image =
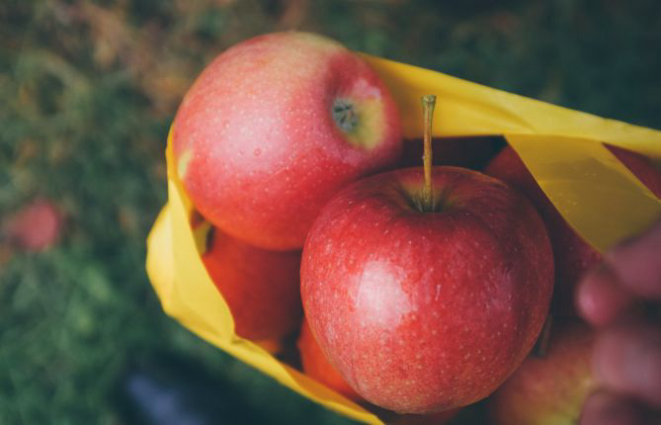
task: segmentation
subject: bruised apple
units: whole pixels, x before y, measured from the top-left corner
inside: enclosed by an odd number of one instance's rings
[[[356,392],[372,404],[401,413],[432,413],[468,405],[489,395],[515,370],[531,349],[548,312],[553,282],[553,257],[545,227],[534,207],[521,195],[500,181],[477,172],[453,167],[435,167],[432,172],[434,208],[426,211],[419,203],[424,180],[422,168],[403,169],[369,177],[351,185],[337,195],[322,211],[306,240],[301,269],[301,287],[304,310],[311,329],[324,353]]]
[[[300,323],[302,312],[299,283],[300,251],[284,252],[270,251],[255,247],[214,229],[208,249],[203,255],[202,259],[211,278],[227,303],[234,320],[236,334],[245,338],[258,341],[282,337],[297,329]]]
[[[377,75],[361,58],[338,43],[322,36],[299,32],[284,32],[259,36],[232,47],[216,58],[202,73],[186,95],[174,120],[172,138],[178,175],[194,205],[213,224],[234,237],[263,248],[277,250],[300,249],[312,223],[322,207],[337,191],[358,178],[395,165],[401,156],[402,147],[400,119],[395,102]]]

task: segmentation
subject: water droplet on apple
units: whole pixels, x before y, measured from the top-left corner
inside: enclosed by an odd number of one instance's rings
[[[253,155],[257,157],[261,155],[261,149],[257,148],[258,149],[255,149],[253,153],[255,154]]]

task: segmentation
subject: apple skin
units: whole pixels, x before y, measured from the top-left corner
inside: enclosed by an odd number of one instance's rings
[[[311,332],[306,320],[304,318],[297,344],[300,353],[302,366],[304,372],[311,377],[349,399],[359,403],[364,400],[349,386],[345,380],[330,363],[324,355]]]
[[[346,381],[329,362],[321,350],[310,330],[306,320],[304,319],[297,344],[300,352],[303,370],[306,374],[330,388],[355,402],[364,403],[363,398],[359,395],[348,385]],[[458,413],[460,409],[454,409],[429,415],[411,415],[409,414],[399,415],[388,411],[376,412],[385,419],[388,424],[395,425],[440,425],[446,423]],[[373,406],[365,406],[370,410]]]
[[[276,252],[253,247],[214,228],[208,250],[203,254],[202,259],[211,278],[227,303],[235,322],[235,333],[241,337],[257,341],[280,338],[296,330],[300,324],[302,313],[299,284],[300,252]]]
[[[395,166],[402,152],[401,125],[396,104],[376,73],[358,56],[334,41],[318,35],[296,32],[283,32],[256,37],[230,48],[215,59],[203,72],[188,92],[175,117],[173,129],[173,145],[178,174],[193,204],[210,221],[225,232],[259,247],[276,250],[300,249],[313,222],[321,208],[337,191],[358,178]],[[344,128],[339,123],[340,117],[345,117]],[[345,108],[344,112],[333,112],[334,108]]]
[[[488,396],[512,373],[531,349],[547,315],[553,285],[553,259],[546,229],[534,208],[524,197],[500,181],[473,171],[452,167],[436,167],[433,171],[434,193],[441,211],[421,214],[411,203],[423,187],[423,168],[397,170],[364,179],[346,188],[323,209],[306,240],[301,267],[301,287],[304,309],[311,330],[325,355],[358,394],[373,404],[400,413],[431,413],[465,406]]]
[[[549,349],[544,357],[529,356],[522,365],[493,396],[489,401],[490,416],[495,425],[573,425],[578,424],[584,402],[596,386],[591,367],[592,348],[594,343],[594,333],[588,326],[577,321],[570,321],[554,327],[549,344]]]
[[[553,247],[556,269],[556,281],[553,310],[555,314],[562,316],[576,316],[574,297],[575,288],[583,274],[589,269],[602,262],[602,256],[578,235],[563,218],[541,189],[514,150],[510,147],[506,147],[492,160],[485,170],[485,173],[502,180],[519,190],[530,199],[538,209],[547,226]],[[655,168],[649,160],[641,155],[616,147],[605,145],[608,149],[644,183],[656,196],[661,197],[661,172]]]

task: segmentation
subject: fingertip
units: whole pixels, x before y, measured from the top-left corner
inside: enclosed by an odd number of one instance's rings
[[[648,230],[638,237],[617,246],[605,255],[606,260],[613,271],[627,289],[642,297],[656,299],[661,299],[661,220]]]
[[[580,421],[580,425],[644,425],[644,415],[639,406],[629,400],[607,393],[599,392],[590,396],[584,405]]]
[[[631,323],[627,325],[605,330],[600,332],[595,343],[593,354],[593,370],[596,380],[605,387],[613,391],[634,397],[656,407],[661,407],[661,331],[649,325]]]
[[[582,317],[591,324],[598,326],[606,325],[612,322],[631,306],[634,301],[633,296],[624,289],[618,281],[615,275],[606,266],[601,266],[590,271],[584,278],[578,286],[576,296],[577,309]]]

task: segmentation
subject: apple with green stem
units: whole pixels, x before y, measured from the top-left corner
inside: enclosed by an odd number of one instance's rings
[[[400,158],[402,147],[400,118],[395,102],[378,76],[361,58],[338,43],[322,36],[299,32],[284,32],[260,36],[238,44],[218,56],[203,72],[185,96],[173,123],[173,147],[177,172],[192,203],[208,220],[228,234],[265,249],[282,250],[300,249],[312,223],[325,203],[338,191],[352,181],[395,165]]]
[[[431,168],[431,119],[434,97],[424,97],[425,113],[425,166],[394,171],[366,178],[347,187],[326,205],[310,231],[304,247],[301,269],[301,290],[306,319],[323,352],[355,391],[369,402],[399,413],[432,413],[468,405],[488,396],[516,369],[531,349],[547,315],[553,284],[553,257],[545,227],[534,207],[521,195],[502,182],[474,171],[452,167]]]
[[[256,341],[261,341],[280,338],[289,334],[298,328],[302,315],[299,284],[300,251],[284,252],[270,251],[255,247],[223,233],[215,228],[210,237],[209,249],[202,255],[202,260],[211,278],[227,303],[234,320],[235,332],[239,336]]]
[[[493,396],[489,401],[490,415],[495,425],[577,425],[586,399],[596,386],[591,367],[592,350],[595,338],[594,331],[580,321],[574,320],[555,325],[545,355],[541,357],[532,355],[527,358],[522,365]]]

